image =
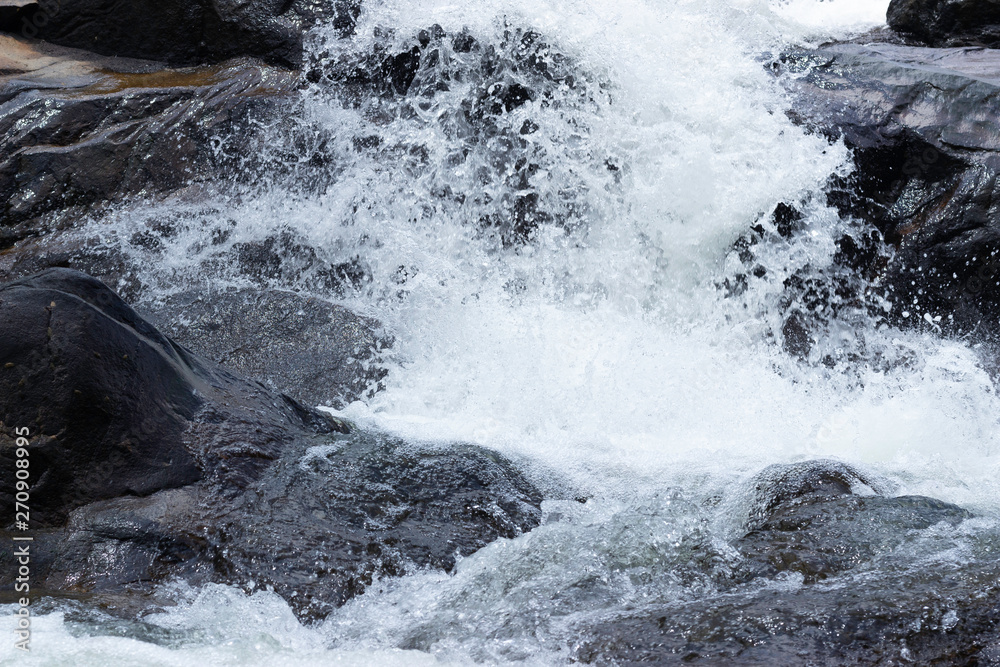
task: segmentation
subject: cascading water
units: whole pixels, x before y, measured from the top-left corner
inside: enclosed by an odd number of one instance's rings
[[[380,361],[388,371],[382,390],[338,412],[352,421],[419,440],[475,442],[511,456],[548,494],[544,526],[520,538],[500,541],[461,561],[454,573],[420,572],[379,584],[316,626],[301,626],[276,594],[219,587],[176,591],[178,606],[129,626],[59,602],[36,625],[37,664],[276,664],[331,661],[365,664],[520,661],[545,664],[567,660],[583,629],[627,609],[741,595],[740,556],[729,543],[746,522],[745,480],[768,464],[827,457],[860,465],[900,493],[925,494],[969,508],[981,517],[956,528],[933,527],[905,552],[890,553],[861,574],[878,578],[877,565],[905,568],[932,557],[963,562],[992,540],[1000,464],[999,399],[974,350],[959,342],[888,328],[864,308],[831,319],[815,352],[800,360],[781,348],[785,280],[803,269],[828,270],[839,234],[857,227],[826,206],[823,189],[831,175],[851,170],[848,151],[796,126],[784,114],[790,102],[764,64],[784,48],[847,36],[883,23],[886,3],[845,0],[624,0],[385,2],[366,3],[354,39],[318,30],[311,45],[308,81],[290,121],[248,140],[220,137],[218,150],[237,154],[251,141],[255,153],[238,182],[198,204],[135,204],[85,229],[146,267],[139,275],[150,302],[192,283],[269,284],[337,300],[382,322],[396,342]],[[733,244],[785,202],[804,213],[794,237],[762,242],[753,250],[763,275],[748,277]],[[232,259],[245,244],[268,242],[283,255],[270,273],[249,275]],[[364,75],[374,62],[392,64],[378,82]],[[801,580],[780,578],[753,586],[796,587]]]

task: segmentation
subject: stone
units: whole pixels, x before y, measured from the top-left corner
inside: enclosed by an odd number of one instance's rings
[[[279,290],[234,289],[230,290],[193,290],[142,303],[138,306],[156,326],[185,347],[246,377],[265,383],[270,388],[309,405],[340,408],[377,390],[386,372],[379,364],[379,355],[393,343],[381,330],[378,321],[358,316],[344,308],[319,299]]]
[[[996,642],[995,621],[1000,605],[1000,564],[988,557],[961,562],[921,561],[920,541],[931,531],[954,532],[971,514],[962,508],[927,497],[874,495],[872,487],[885,488],[877,477],[836,461],[812,461],[770,467],[747,483],[748,531],[732,542],[745,561],[729,580],[694,597],[644,605],[611,618],[574,623],[574,630],[583,638],[574,649],[573,659],[588,664],[730,664],[753,665],[796,664],[898,664],[901,659],[918,664],[952,664],[968,662]]]
[[[0,35],[0,234],[0,251],[23,239],[43,232],[39,219],[49,213],[75,210],[85,213],[107,203],[119,202],[136,195],[157,196],[210,181],[231,165],[221,142],[249,119],[276,112],[294,91],[298,81],[295,73],[245,60],[194,69],[175,70],[152,62],[110,58]]]
[[[53,269],[0,287],[0,467],[15,471],[17,460],[29,460],[33,589],[54,596],[94,596],[130,613],[155,598],[157,584],[179,578],[193,585],[212,583],[274,587],[303,617],[318,618],[361,592],[379,576],[396,576],[418,567],[452,568],[458,555],[468,555],[496,539],[514,537],[539,525],[542,494],[507,460],[493,452],[469,445],[416,445],[376,432],[365,432],[258,384],[237,377],[166,338],[99,281],[70,269]],[[25,534],[9,523],[0,534],[0,601],[13,594],[14,559],[12,534]],[[0,490],[0,512],[15,517],[14,486]],[[27,427],[28,457],[18,456],[17,438]]]
[[[974,46],[993,48],[1000,46],[1000,3],[996,0],[892,0],[887,10],[887,21],[890,27],[904,36],[920,44],[937,47]]]
[[[892,324],[993,340],[1000,320],[1000,179],[1000,135],[998,97],[1000,90],[1000,51],[965,48],[936,49],[888,44],[846,44],[830,45],[814,51],[786,55],[775,67],[794,97],[793,118],[810,129],[842,141],[855,152],[856,170],[851,176],[831,182],[828,198],[843,214],[872,225],[892,250],[886,253],[866,243],[858,246],[862,251],[842,254],[850,269],[871,279],[870,294],[884,300],[890,308],[884,312],[881,303],[872,303],[872,312]]]
[[[0,12],[0,29],[30,39],[42,39],[54,44],[84,49],[104,55],[147,59],[182,66],[216,63],[235,57],[252,56],[285,67],[296,67],[301,63],[304,33],[323,18],[343,35],[351,34],[360,9],[360,0],[291,0],[253,0],[242,2],[231,0],[137,0],[40,0],[20,4],[16,12]]]

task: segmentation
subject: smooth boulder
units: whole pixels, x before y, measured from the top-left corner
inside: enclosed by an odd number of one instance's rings
[[[500,537],[513,537],[539,525],[541,494],[502,456],[474,446],[416,444],[358,429],[256,383],[240,379],[167,339],[99,281],[69,269],[55,269],[0,287],[0,466],[15,470],[17,429],[28,427],[31,516],[27,530],[9,523],[0,535],[0,587],[11,595],[15,559],[11,534],[33,536],[32,586],[54,596],[96,595],[129,613],[157,591],[156,584],[179,578],[194,585],[212,582],[275,588],[301,614],[317,618],[361,592],[378,577],[397,576],[418,567],[452,568],[458,555],[467,555]],[[15,517],[13,486],[0,491],[0,512]]]
[[[58,270],[0,287],[0,391],[3,395],[1,420],[8,430],[27,429],[31,439],[32,523],[37,526],[58,524],[76,506],[105,498],[129,494],[142,495],[195,482],[202,477],[194,452],[182,445],[182,432],[204,402],[196,390],[199,383],[184,352],[159,335],[97,281]],[[9,446],[0,451],[0,465],[7,471],[15,470],[14,450]],[[0,492],[0,503],[7,514],[13,516],[13,489],[9,486]]]

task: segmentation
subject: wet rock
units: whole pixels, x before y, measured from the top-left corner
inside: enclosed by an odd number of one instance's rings
[[[358,316],[346,309],[321,300],[278,290],[191,291],[140,305],[140,310],[148,315],[151,322],[180,344],[242,376],[263,382],[272,389],[310,405],[323,405],[339,408],[364,396],[376,388],[386,372],[378,365],[379,354],[392,343],[380,331],[379,322]]]
[[[294,402],[207,365],[159,333],[99,281],[72,270],[54,269],[0,287],[0,307],[4,312],[0,345],[3,403],[2,419],[8,440],[15,427],[28,428],[32,434],[32,503],[34,526],[59,525],[74,508],[93,501],[124,495],[146,496],[161,489],[187,485],[202,479],[209,463],[234,444],[253,439],[254,445],[239,444],[252,467],[272,456],[297,432],[311,429],[313,421],[329,432],[336,424],[331,420],[317,419]],[[13,471],[15,453],[8,443],[0,455],[0,464]],[[10,488],[0,498],[7,510],[14,506]]]
[[[287,2],[272,0],[256,0],[235,3],[222,0],[174,1],[131,0],[39,0],[35,2],[20,2],[17,11],[0,13],[0,29],[28,38],[36,38],[60,45],[86,49],[100,54],[157,60],[174,65],[193,65],[217,62],[240,56],[255,56],[276,64],[295,67],[301,62],[304,32],[321,19],[328,20],[343,36],[352,33],[360,8],[360,0],[294,0]]]
[[[16,424],[37,436],[32,458],[34,520],[38,526],[60,522],[74,507],[103,498],[126,494],[147,495],[158,490],[192,483],[201,477],[194,455],[181,444],[181,432],[202,404],[189,378],[191,374],[182,351],[176,349],[98,283],[81,275],[55,271],[0,288],[0,307],[3,311],[0,358],[4,399],[2,421],[12,431]],[[0,456],[5,469],[14,471],[14,452],[8,445]],[[13,510],[13,492],[4,490],[3,509]],[[102,461],[108,465],[98,473],[93,466]]]
[[[751,483],[752,491],[747,523],[749,528],[756,528],[760,522],[768,520],[778,508],[817,498],[834,498],[852,494],[855,489],[865,488],[873,492],[888,492],[888,483],[864,472],[853,466],[835,460],[818,460],[794,464],[782,464],[770,466],[757,474]]]
[[[9,282],[21,279],[52,268],[67,268],[83,272],[114,288],[127,303],[134,303],[144,291],[143,284],[137,279],[135,265],[116,248],[111,248],[101,245],[97,240],[70,227],[76,213],[83,215],[83,211],[72,208],[52,218],[33,219],[28,223],[13,227],[12,231],[17,233],[26,232],[29,236],[19,239],[8,248],[0,251],[0,282]]]
[[[763,524],[737,542],[736,547],[754,563],[750,566],[762,575],[773,576],[780,572],[796,572],[802,574],[806,583],[814,583],[886,553],[905,540],[907,531],[925,529],[943,521],[956,524],[969,517],[968,511],[930,498],[918,497],[885,498],[848,495],[843,497],[818,499],[787,506],[773,513]]]
[[[934,47],[979,46],[994,48],[1000,47],[1000,3],[995,0],[892,0],[887,11],[887,20],[890,27],[906,37],[918,43]]]
[[[72,208],[84,212],[95,205],[122,200],[129,196],[169,193],[217,177],[238,155],[240,150],[227,145],[226,138],[250,119],[278,110],[294,89],[297,78],[294,73],[244,60],[211,67],[177,70],[146,61],[108,58],[0,35],[0,220],[4,249],[40,230],[39,216]]]
[[[420,447],[375,433],[365,433],[204,361],[158,332],[101,283],[78,272],[58,268],[0,287],[0,467],[15,471],[17,428],[29,428],[30,486],[33,583],[48,595],[110,595],[132,611],[160,582],[179,577],[193,584],[212,582],[276,588],[300,613],[320,616],[365,589],[375,577],[397,575],[414,567],[451,568],[456,554],[466,555],[499,537],[512,537],[539,524],[541,496],[502,456],[470,446]],[[0,564],[13,573],[12,524],[1,531]],[[14,518],[13,486],[0,492],[0,511]],[[0,574],[0,588],[12,593],[10,574]]]
[[[922,540],[937,540],[935,533],[952,535],[970,514],[961,508],[934,499],[912,496],[894,498],[872,494],[885,483],[851,466],[828,460],[769,467],[748,484],[750,531],[732,543],[746,560],[729,586],[668,605],[656,604],[594,623],[576,624],[585,638],[575,650],[575,659],[592,664],[638,664],[733,663],[755,665],[790,664],[898,664],[900,660],[919,663],[967,661],[995,641],[995,618],[1000,605],[999,563],[976,555],[960,563],[922,558]]]
[[[805,53],[788,55],[776,67],[796,98],[794,119],[835,139],[841,138],[855,152],[856,173],[831,184],[829,198],[843,213],[871,224],[894,250],[890,257],[867,244],[854,244],[861,248],[841,248],[844,261],[876,279],[872,293],[884,302],[872,305],[874,313],[886,306],[885,319],[894,324],[923,327],[953,333],[995,337],[1000,309],[998,257],[1000,242],[997,178],[1000,161],[997,93],[1000,88],[1000,52],[977,49],[932,49],[885,44],[840,44]]]
[[[542,150],[533,136],[542,117],[560,111],[579,120],[574,130],[585,136],[590,132],[580,112],[596,109],[608,99],[606,83],[549,43],[543,35],[529,27],[509,26],[500,37],[474,37],[467,31],[452,33],[434,25],[410,35],[380,29],[356,50],[337,48],[317,51],[306,69],[312,92],[356,111],[373,126],[353,142],[356,153],[349,160],[396,165],[420,174],[440,174],[430,188],[434,198],[429,207],[462,207],[462,217],[503,248],[528,244],[539,226],[551,223],[570,231],[586,224],[580,212],[587,207],[575,198],[592,189],[596,181],[608,180],[609,186],[622,176],[610,155],[593,155],[593,172],[585,183],[549,150]],[[366,133],[399,121],[413,126],[415,130],[399,142]],[[412,139],[430,122],[435,132],[447,138],[448,153]],[[312,182],[320,192],[332,186],[333,176],[305,169],[294,175],[295,182]],[[558,194],[550,189],[550,182],[561,182]],[[455,173],[469,175],[456,182]]]
[[[492,452],[473,446],[419,447],[376,435],[356,433],[330,445],[289,452],[252,491],[253,513],[245,517],[227,517],[220,527],[219,546],[225,551],[232,579],[271,584],[298,609],[311,615],[319,615],[363,592],[379,576],[396,576],[424,567],[451,570],[458,555],[466,556],[498,538],[513,538],[536,527],[541,519],[541,496],[506,460]]]
[[[1000,588],[995,581],[1000,571],[994,561],[959,568],[940,565],[928,570],[890,571],[881,576],[846,578],[839,585],[765,588],[750,595],[726,595],[649,608],[592,625],[576,624],[584,638],[574,650],[574,659],[585,664],[650,664],[673,665],[699,664],[780,665],[842,664],[861,665],[939,664],[946,665],[988,664],[999,640],[995,621],[1000,610]]]
[[[833,461],[817,461],[783,466],[773,466],[760,473],[755,484],[756,497],[750,516],[751,531],[733,544],[748,560],[747,566],[758,576],[774,576],[780,572],[796,572],[803,575],[805,583],[812,583],[874,559],[878,555],[888,553],[907,539],[909,531],[921,530],[942,522],[957,524],[971,516],[967,511],[950,504],[924,497],[886,497],[872,494],[886,490],[885,484],[848,465]],[[855,490],[863,490],[873,495],[855,495]]]

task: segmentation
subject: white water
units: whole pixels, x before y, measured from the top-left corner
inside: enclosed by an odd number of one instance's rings
[[[617,0],[455,0],[389,0],[366,8],[355,42],[316,45],[345,53],[363,50],[376,25],[394,25],[401,41],[435,23],[454,33],[465,27],[481,42],[500,43],[503,22],[537,30],[584,74],[593,100],[562,89],[551,108],[528,102],[504,121],[517,128],[529,116],[539,125],[529,148],[542,167],[531,182],[542,201],[555,207],[569,201],[569,229],[543,225],[531,245],[506,251],[469,224],[491,205],[476,190],[503,197],[503,174],[483,185],[475,170],[489,161],[476,153],[460,168],[447,165],[458,144],[444,120],[464,94],[458,85],[415,118],[376,123],[317,88],[305,93],[304,110],[311,125],[332,130],[338,158],[336,184],[324,194],[292,194],[280,182],[213,213],[155,205],[122,211],[102,233],[113,243],[161,216],[191,216],[147,281],[202,272],[207,228],[235,220],[228,244],[265,238],[277,229],[291,229],[333,264],[359,255],[372,273],[372,286],[344,303],[381,319],[396,338],[386,391],[342,411],[350,419],[418,439],[471,441],[512,455],[543,487],[591,496],[586,505],[554,499],[545,505],[550,522],[525,537],[496,543],[461,562],[452,576],[424,571],[368,592],[317,627],[301,627],[279,597],[218,587],[183,593],[179,606],[144,621],[174,631],[169,641],[107,636],[102,623],[67,621],[62,610],[37,620],[29,664],[427,664],[517,660],[547,664],[564,659],[574,624],[640,601],[680,599],[713,590],[710,570],[729,567],[736,556],[724,541],[735,519],[701,504],[713,496],[730,501],[745,478],[769,464],[827,456],[858,464],[891,480],[900,493],[923,493],[996,517],[1000,466],[1000,399],[969,347],[920,334],[864,329],[868,345],[899,364],[833,370],[792,360],[769,335],[781,326],[774,307],[783,276],[803,265],[828,263],[839,219],[812,199],[832,173],[849,169],[847,152],[795,127],[782,113],[789,103],[763,66],[766,55],[863,31],[881,24],[887,3],[861,0]],[[805,202],[807,234],[773,252],[772,279],[755,285],[742,302],[724,298],[716,283],[738,269],[728,252],[736,238],[781,202]],[[351,151],[351,137],[375,133],[388,145],[421,143],[428,149],[425,164]],[[471,194],[461,205],[436,196],[444,185]],[[961,545],[964,533],[939,538]],[[0,659],[10,659],[13,649],[4,642]],[[399,285],[400,266],[412,277]],[[692,554],[716,564],[701,567]]]

